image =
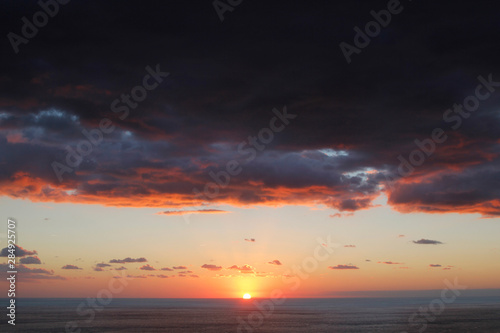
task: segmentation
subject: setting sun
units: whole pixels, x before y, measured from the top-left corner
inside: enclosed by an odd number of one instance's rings
[[[247,293],[243,295],[243,299],[251,299],[251,295]]]

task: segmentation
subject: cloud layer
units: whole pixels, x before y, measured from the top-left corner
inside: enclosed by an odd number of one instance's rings
[[[221,33],[219,21],[203,9],[181,2],[129,3],[126,7],[114,1],[103,3],[65,7],[65,15],[72,20],[55,20],[17,56],[6,43],[0,62],[0,195],[46,202],[71,202],[168,209],[161,214],[222,213],[205,205],[323,205],[347,213],[372,207],[374,199],[385,192],[389,205],[400,212],[451,213],[473,213],[488,217],[500,216],[500,129],[497,84],[491,85],[490,96],[467,118],[444,119],[444,112],[476,89],[479,75],[500,82],[500,72],[495,41],[500,31],[495,14],[499,10],[493,1],[475,7],[458,2],[451,6],[439,3],[416,5],[405,19],[397,21],[348,66],[337,44],[352,38],[355,21],[348,13],[369,13],[373,2],[304,4],[288,2],[273,7],[261,2],[239,12],[232,28]],[[160,62],[159,69],[172,73],[136,107],[117,112],[114,101],[142,81],[147,65],[154,67]],[[399,172],[400,156],[409,161],[413,151],[420,149],[415,139],[433,151],[410,175],[387,182]],[[25,8],[21,3],[13,3],[3,25],[7,29],[18,26]],[[447,141],[433,146],[427,141],[436,127],[445,130]],[[278,129],[268,143],[262,134],[274,118]],[[110,133],[97,132],[103,119],[110,119],[113,129]],[[60,182],[54,171],[54,161],[67,167]],[[123,18],[127,17],[151,23],[137,29]],[[75,154],[90,143],[92,151],[80,159]],[[297,118],[287,120],[283,113],[284,107]],[[228,178],[228,166],[241,171]],[[458,16],[466,22],[460,25],[449,23]],[[255,13],[258,13],[259,28],[255,30]],[[92,25],[85,19],[92,16]]]

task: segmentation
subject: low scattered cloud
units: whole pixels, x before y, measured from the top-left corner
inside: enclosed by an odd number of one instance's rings
[[[177,270],[181,270],[186,269],[188,268],[185,266],[173,266],[173,269]]]
[[[101,268],[105,267],[109,267],[112,265],[105,263],[99,263],[95,265],[97,266],[95,267],[99,267]]]
[[[411,241],[415,244],[429,245],[434,245],[443,244],[442,242],[435,240],[423,239],[421,239],[417,241]]]
[[[273,260],[269,262],[268,263],[268,264],[277,265],[282,265],[282,263],[278,260]]]
[[[69,265],[66,265],[62,267],[61,268],[61,269],[72,270],[79,270],[83,269],[75,265],[67,264]]]
[[[20,257],[37,255],[38,254],[36,250],[32,251],[27,250],[18,245],[14,245],[15,247],[15,253],[14,253],[16,257]],[[11,254],[8,247],[4,248],[0,251],[0,257],[6,257],[10,254]]]
[[[400,238],[405,237],[407,237],[405,235],[401,234],[397,236]]]
[[[249,242],[253,242],[257,241],[253,238],[249,238],[251,239],[245,239],[245,241]]]
[[[228,267],[228,269],[237,270],[239,270],[241,274],[242,273],[252,273],[254,272],[254,268],[251,266],[246,264],[242,266],[240,266],[240,267],[236,265],[232,265],[231,267]]]
[[[127,268],[123,266],[119,267],[114,269],[118,271],[124,270],[127,270]]]
[[[53,270],[49,270],[42,268],[29,268],[29,267],[22,264],[16,265],[16,267],[17,273],[22,273],[23,276],[31,274],[36,274],[53,275],[54,271]],[[9,270],[8,264],[0,264],[0,272],[5,272]]]
[[[147,259],[143,257],[139,258],[132,258],[128,257],[124,259],[113,259],[108,262],[111,263],[118,263],[122,264],[129,263],[138,263],[147,262]]]
[[[173,271],[173,269],[166,267],[162,268],[159,270],[168,271]]]
[[[156,269],[148,264],[147,264],[145,265],[144,265],[139,268],[140,270],[155,271]]]
[[[357,266],[353,265],[338,265],[334,266],[330,266],[327,268],[334,270],[345,270],[360,269]]]
[[[41,264],[41,259],[36,256],[31,256],[33,257],[28,257],[22,258],[18,261],[22,264]]]
[[[203,268],[204,268],[211,271],[219,271],[223,268],[221,266],[217,266],[212,264],[205,264],[200,267]]]
[[[430,264],[429,267],[442,267],[442,265],[438,264]]]
[[[94,267],[93,270],[97,272],[101,272],[105,270],[101,267]]]

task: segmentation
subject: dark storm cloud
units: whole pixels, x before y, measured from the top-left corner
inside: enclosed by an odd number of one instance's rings
[[[210,2],[127,2],[71,1],[15,55],[7,38],[3,39],[0,68],[0,167],[1,195],[43,201],[98,203],[117,206],[142,206],[176,208],[200,206],[204,202],[233,204],[323,204],[340,211],[351,212],[372,207],[372,200],[385,190],[394,209],[404,212],[446,213],[451,212],[479,213],[486,217],[500,216],[499,187],[500,139],[499,92],[493,93],[455,132],[443,119],[443,112],[474,92],[479,74],[500,81],[496,42],[500,27],[497,22],[498,3],[488,2],[479,5],[471,3],[404,3],[405,9],[348,65],[338,46],[340,42],[352,42],[355,26],[363,27],[371,18],[369,11],[383,8],[370,1],[344,2],[318,1],[314,3],[253,1],[231,13],[222,25]],[[242,162],[249,156],[238,154],[238,144],[268,126],[274,109],[284,106],[297,117],[282,131],[275,134],[272,142],[213,198],[195,198],[192,191],[214,180],[208,175],[222,170],[232,158]],[[435,127],[442,127],[450,136],[413,174],[385,189],[386,175],[396,173],[399,154],[406,158],[415,148],[414,139],[425,140]],[[50,165],[54,160],[65,164],[67,144],[74,149],[86,138],[82,131],[96,129],[105,116],[116,126],[71,173],[65,173],[61,184]],[[141,83],[148,65],[172,73],[124,119],[110,110],[112,102]],[[39,8],[36,1],[2,3],[2,33],[20,33],[23,16],[31,17]]]

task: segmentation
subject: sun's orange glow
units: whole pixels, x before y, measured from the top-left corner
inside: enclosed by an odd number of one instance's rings
[[[243,295],[243,299],[251,299],[251,295],[247,293]]]

